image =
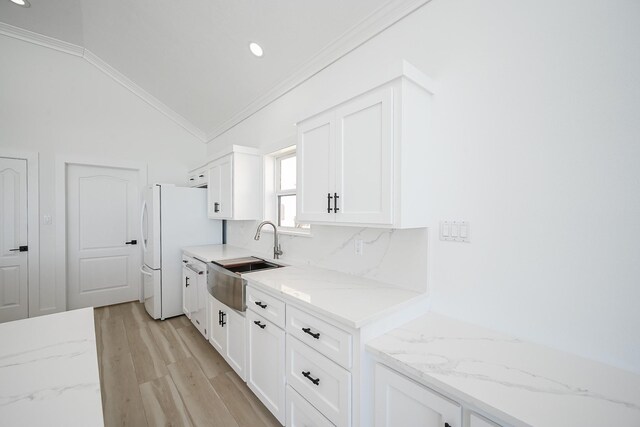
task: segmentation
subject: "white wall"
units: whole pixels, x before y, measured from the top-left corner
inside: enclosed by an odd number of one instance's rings
[[[2,60],[0,71],[0,150],[14,150],[38,152],[40,171],[40,290],[37,301],[30,301],[32,308],[31,315],[64,310],[64,290],[59,283],[57,289],[54,281],[56,268],[65,268],[55,265],[55,222],[64,218],[55,218],[55,196],[54,192],[55,160],[57,156],[79,158],[137,161],[147,164],[149,182],[185,183],[188,169],[205,153],[206,147],[189,133],[84,60],[80,58],[4,36],[0,36],[0,49]],[[44,225],[41,218],[46,214],[54,216],[52,225]]]
[[[269,147],[296,134],[293,125],[303,112],[330,105],[390,62],[406,59],[436,80],[438,87],[434,100],[433,153],[423,161],[430,174],[424,194],[432,194],[433,228],[442,219],[463,219],[471,222],[471,244],[430,241],[432,282],[430,286],[435,310],[640,373],[640,193],[640,2],[628,0],[579,0],[524,2],[501,0],[434,0],[208,145],[210,154],[231,143]],[[390,249],[397,259],[425,246],[419,235],[412,244]],[[247,242],[246,223],[229,226],[229,241]],[[314,262],[314,244],[299,245],[296,256]],[[403,266],[406,277],[424,277],[419,261]],[[348,240],[352,232],[345,228],[333,233],[329,246]]]

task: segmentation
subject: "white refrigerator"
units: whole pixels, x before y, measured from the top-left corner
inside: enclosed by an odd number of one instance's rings
[[[143,277],[143,295],[146,311],[155,319],[164,319],[182,314],[182,247],[200,245],[222,243],[222,221],[209,219],[207,215],[207,190],[202,188],[177,187],[173,185],[156,184],[146,188],[144,192],[141,213],[141,233],[143,256],[144,261],[141,270]]]

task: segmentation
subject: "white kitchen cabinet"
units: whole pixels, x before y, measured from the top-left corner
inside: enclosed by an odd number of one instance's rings
[[[374,398],[375,414],[375,427],[390,427],[407,425],[425,427],[462,427],[462,410],[460,405],[428,388],[418,384],[401,374],[392,370],[377,362],[375,369],[375,394]]]
[[[239,313],[217,300],[212,296],[208,294],[209,316],[209,342],[223,357],[227,362],[244,381],[246,377],[245,366],[246,368],[245,333],[245,317]]]
[[[262,158],[256,150],[245,147],[233,146],[231,151],[217,158],[210,163],[208,169],[208,216],[213,219],[252,220],[263,219],[262,175],[262,168],[263,162]]]
[[[193,258],[183,258],[183,310],[194,325],[204,337],[208,339],[208,326],[207,303],[208,295],[206,279],[207,271],[206,264]],[[188,262],[184,263],[185,259]]]
[[[472,412],[469,415],[469,427],[500,427],[499,425],[479,415]]]
[[[250,310],[246,310],[248,343],[247,354],[247,385],[276,418],[284,425],[286,416],[285,399],[285,332],[267,319]]]
[[[208,168],[205,166],[196,169],[189,172],[187,185],[190,187],[202,187],[207,186],[208,182]]]
[[[424,165],[430,143],[428,132],[431,93],[413,80],[403,76],[317,115],[298,123],[297,168],[297,218],[299,222],[403,228],[425,227],[428,223],[429,199],[425,193],[425,183],[428,178]]]
[[[287,386],[286,394],[287,414],[286,418],[288,427],[334,427],[334,424],[324,417],[320,411],[319,411],[291,387]]]
[[[190,259],[183,258],[182,290],[183,312],[190,320],[192,317],[192,312],[194,311],[195,293],[195,286],[192,285],[198,281],[195,277],[195,272],[187,268],[186,265]]]

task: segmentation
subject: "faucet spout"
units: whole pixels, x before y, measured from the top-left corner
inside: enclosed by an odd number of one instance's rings
[[[283,254],[279,243],[277,227],[273,222],[269,221],[264,221],[259,224],[255,235],[253,240],[259,240],[262,228],[266,225],[272,226],[274,230],[274,259],[279,259],[279,256]]]

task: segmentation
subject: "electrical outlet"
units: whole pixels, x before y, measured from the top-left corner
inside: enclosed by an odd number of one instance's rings
[[[354,242],[355,250],[355,254],[358,255],[363,255],[363,240],[361,239],[355,239]]]
[[[465,221],[440,221],[440,240],[444,241],[465,242],[470,242],[470,227],[469,222]]]

